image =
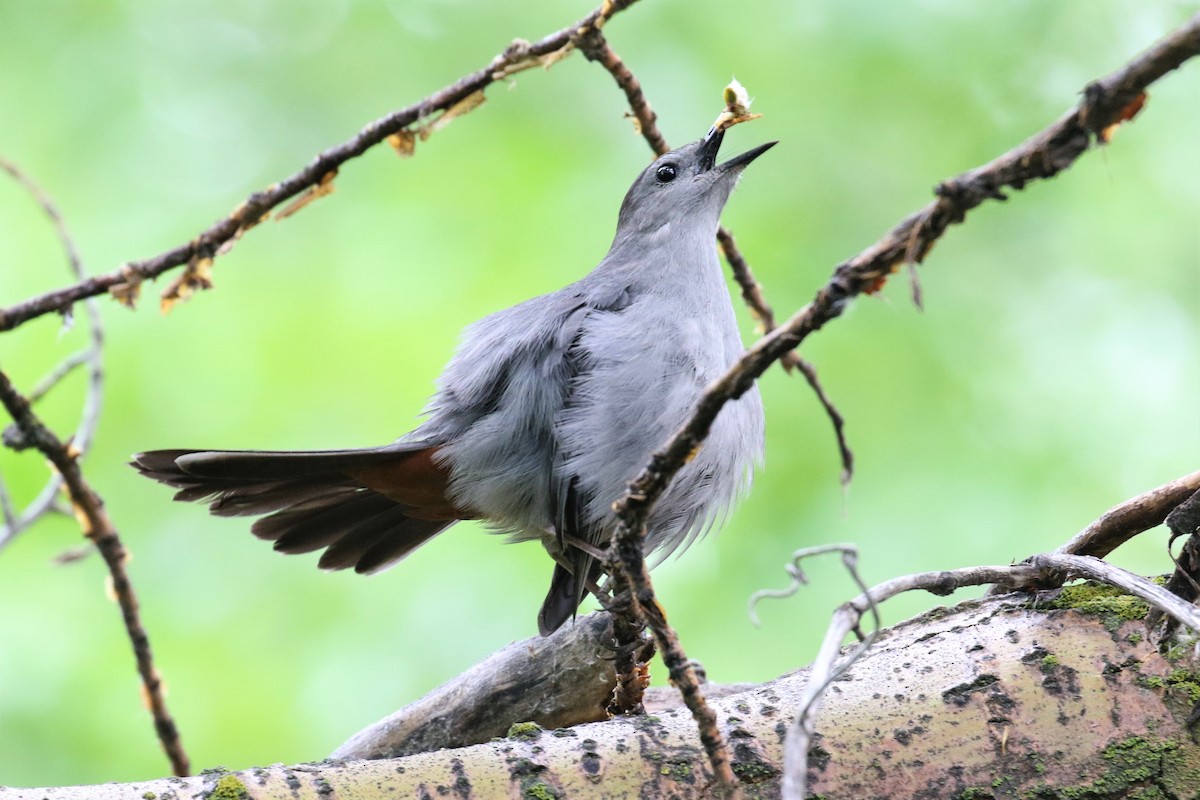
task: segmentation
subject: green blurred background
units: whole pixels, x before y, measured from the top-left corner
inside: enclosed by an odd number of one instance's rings
[[[532,635],[551,566],[536,546],[510,547],[464,523],[385,575],[320,574],[312,557],[281,558],[247,534],[245,520],[215,520],[124,466],[130,452],[168,446],[314,448],[380,444],[409,429],[463,325],[489,312],[577,279],[605,253],[623,191],[649,155],[622,116],[625,101],[606,73],[577,55],[547,71],[528,71],[489,91],[486,105],[437,134],[405,161],[383,146],[343,168],[334,194],[285,222],[257,228],[215,265],[216,287],[162,317],[153,284],[134,313],[105,300],[107,387],[103,420],[85,466],[134,556],[130,566],[170,704],[196,769],[321,759],[353,732],[517,639]],[[717,681],[764,681],[810,660],[832,608],[854,590],[833,559],[811,564],[812,586],[794,599],[762,606],[763,629],[747,622],[750,592],[786,583],[783,566],[793,548],[835,541],[857,542],[868,581],[924,570],[1003,562],[1055,547],[1111,505],[1198,467],[1200,369],[1200,63],[1156,85],[1145,113],[1062,177],[980,209],[939,244],[922,271],[926,311],[914,310],[902,277],[804,344],[847,419],[859,471],[843,493],[831,430],[803,382],[773,369],[762,382],[768,416],[768,455],[753,492],[723,529],[656,571],[657,586],[685,645]],[[484,65],[514,37],[536,39],[584,15],[591,5],[477,1],[47,2],[0,5],[0,150],[55,196],[93,272],[181,244],[256,189],[288,175],[368,122]],[[1139,0],[981,3],[762,0],[752,4],[645,0],[610,23],[609,40],[640,78],[670,141],[679,145],[707,130],[731,74],[748,86],[764,119],[731,133],[732,153],[771,138],[782,143],[748,172],[725,215],[781,316],[804,304],[834,267],[924,203],[937,181],[991,159],[1061,115],[1087,81],[1113,69],[1191,14],[1189,4]],[[46,520],[0,553],[0,785],[146,779],[166,773],[98,557],[59,567],[52,559],[81,542],[70,518]],[[0,306],[69,283],[60,249],[30,199],[9,181],[0,181]],[[0,337],[0,365],[26,389],[83,340],[49,316]],[[40,457],[3,452],[0,471],[19,500],[29,500],[47,475]],[[1121,550],[1116,562],[1147,573],[1168,569],[1161,529]],[[40,408],[61,434],[73,429],[83,377],[77,374]],[[912,595],[884,607],[892,623],[939,601]]]

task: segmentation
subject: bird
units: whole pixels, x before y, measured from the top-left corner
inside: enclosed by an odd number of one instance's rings
[[[539,633],[545,637],[574,617],[588,590],[599,596],[606,548],[617,525],[613,506],[649,459],[689,417],[705,389],[745,353],[714,242],[722,210],[746,166],[777,143],[767,142],[720,164],[715,162],[725,131],[715,126],[703,137],[660,156],[642,170],[623,199],[611,248],[592,271],[568,286],[493,313],[466,327],[415,429],[387,445],[372,448],[307,451],[164,449],[134,454],[131,464],[147,477],[177,489],[174,500],[206,502],[214,516],[258,516],[250,531],[285,554],[321,551],[318,567],[369,574],[391,566],[459,520],[476,520],[516,541],[539,540],[555,562],[549,588],[537,617]],[[705,441],[654,505],[648,517],[645,547],[661,560],[710,529],[748,488],[764,448],[764,412],[756,386],[723,408]]]

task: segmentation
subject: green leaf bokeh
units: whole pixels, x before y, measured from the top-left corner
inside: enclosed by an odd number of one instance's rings
[[[487,104],[421,143],[408,161],[381,147],[343,168],[333,193],[287,221],[256,228],[214,265],[216,287],[161,317],[153,284],[135,313],[101,300],[107,329],[105,414],[85,467],[134,556],[130,567],[171,706],[196,769],[321,759],[351,733],[535,629],[550,562],[536,546],[510,547],[464,523],[380,577],[318,573],[311,557],[281,558],[246,533],[246,520],[215,520],[124,466],[130,452],[169,446],[311,448],[382,444],[411,427],[462,326],[484,314],[579,278],[605,253],[623,192],[649,154],[623,117],[624,99],[605,72],[576,55],[545,72],[531,70],[489,90]],[[793,548],[843,539],[859,544],[867,581],[918,571],[1007,561],[1055,547],[1114,503],[1197,468],[1200,371],[1200,65],[1189,64],[1154,87],[1145,112],[1061,177],[982,208],[940,242],[921,271],[926,311],[913,310],[903,276],[804,344],[847,420],[859,471],[843,494],[830,428],[803,383],[774,369],[764,379],[769,451],[753,492],[722,529],[655,572],[660,594],[688,652],[718,681],[761,681],[808,662],[833,607],[854,591],[833,560],[811,565],[813,584],[793,600],[761,606],[762,630],[749,626],[744,607],[751,591],[786,583],[782,567]],[[514,37],[538,38],[585,14],[590,5],[428,1],[6,3],[0,11],[0,148],[56,198],[91,271],[107,271],[188,240],[254,190],[282,178],[372,120],[484,65]],[[764,119],[731,132],[731,150],[776,138],[782,143],[748,172],[725,215],[781,317],[803,305],[834,268],[926,201],[937,181],[991,159],[1058,117],[1088,81],[1113,69],[1187,17],[1183,4],[1160,2],[901,3],[771,0],[745,5],[644,0],[608,26],[609,40],[639,77],[669,140],[678,145],[705,132],[731,74],[748,86]],[[80,543],[72,519],[46,520],[0,553],[0,785],[145,779],[165,772],[99,558],[57,567],[52,557]],[[0,307],[70,282],[48,225],[15,184],[0,181]],[[0,337],[0,366],[26,388],[83,340],[49,316]],[[32,497],[47,474],[39,457],[2,452],[0,470],[19,501]],[[1116,562],[1147,573],[1169,569],[1161,530],[1121,550]],[[39,407],[60,434],[73,429],[81,375]],[[914,595],[883,609],[892,623],[936,601]]]

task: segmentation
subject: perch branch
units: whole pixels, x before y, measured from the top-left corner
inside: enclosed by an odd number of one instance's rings
[[[112,589],[116,597],[133,650],[146,701],[153,717],[154,727],[176,775],[185,776],[189,771],[189,763],[174,722],[167,709],[161,679],[154,665],[149,638],[140,620],[138,600],[125,567],[127,553],[103,506],[102,500],[85,481],[78,463],[78,454],[71,445],[61,442],[34,414],[28,400],[18,392],[5,373],[0,372],[0,400],[28,442],[51,462],[62,478],[85,536],[92,541],[103,558],[110,572]]]
[[[517,40],[483,67],[420,101],[370,123],[348,141],[319,153],[308,165],[292,175],[246,198],[227,216],[212,224],[190,241],[150,258],[129,262],[117,269],[0,310],[0,332],[12,329],[29,320],[51,312],[68,310],[76,301],[110,292],[132,303],[141,281],[152,279],[178,266],[206,265],[210,260],[227,251],[238,238],[286,201],[327,184],[342,165],[392,137],[411,131],[407,129],[440,113],[445,115],[498,81],[527,68],[550,64],[569,54],[580,32],[602,27],[609,18],[633,4],[637,0],[608,0],[577,22],[533,43]]]
[[[969,601],[890,628],[824,700],[820,741],[814,746],[809,788],[820,797],[964,798],[969,797],[1122,796],[1193,797],[1199,748],[1186,727],[1189,683],[1175,684],[1172,677],[1193,672],[1200,663],[1187,656],[1170,662],[1136,633],[1143,622],[1130,619],[1114,631],[1107,616],[1072,608],[1038,608],[1001,598]],[[136,800],[147,797],[249,797],[276,800],[370,796],[506,798],[565,797],[713,798],[693,722],[680,708],[656,710],[656,718],[621,718],[553,733],[522,725],[508,737],[467,748],[437,750],[392,761],[340,761],[249,769],[236,773],[214,770],[190,779],[58,788],[0,788],[0,800]],[[779,797],[784,747],[778,732],[798,706],[811,672],[806,668],[712,702],[737,738],[735,767],[754,796]],[[1063,720],[1084,720],[1064,736]]]
[[[354,735],[332,754],[333,759],[366,759],[397,758],[421,752],[479,744],[506,735],[514,722],[533,722],[549,730],[607,719],[605,709],[616,681],[611,663],[604,658],[610,642],[610,614],[597,611],[559,629],[551,635],[512,643],[439,688]]]

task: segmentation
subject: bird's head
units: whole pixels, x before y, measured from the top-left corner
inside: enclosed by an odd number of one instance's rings
[[[714,128],[704,137],[661,156],[642,171],[629,190],[621,206],[618,221],[618,237],[625,235],[652,234],[667,227],[697,225],[715,232],[720,214],[743,169],[777,142],[768,142],[717,165],[716,159],[725,131]]]

